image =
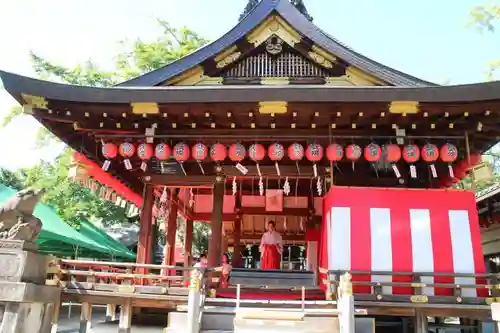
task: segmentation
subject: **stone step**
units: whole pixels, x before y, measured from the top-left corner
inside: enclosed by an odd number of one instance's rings
[[[327,322],[319,322],[315,320],[292,320],[261,319],[260,319],[242,319],[236,318],[234,321],[234,333],[286,333],[339,333],[338,322],[331,319]]]
[[[231,284],[237,284],[259,286],[259,285],[276,286],[282,286],[286,287],[295,286],[314,286],[314,275],[312,272],[300,271],[267,271],[243,269],[234,269],[231,273]]]

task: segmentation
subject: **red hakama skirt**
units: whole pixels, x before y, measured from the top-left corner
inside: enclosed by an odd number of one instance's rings
[[[220,285],[221,288],[228,288],[230,286],[229,281],[229,274],[221,274]]]
[[[274,270],[280,269],[281,259],[281,255],[279,251],[278,250],[278,246],[274,244],[273,245],[265,244],[263,246],[263,254],[261,260],[261,269],[263,270],[276,269]]]

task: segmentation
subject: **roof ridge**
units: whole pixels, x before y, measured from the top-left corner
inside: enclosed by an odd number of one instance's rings
[[[313,24],[288,0],[261,0],[249,13],[224,35],[178,60],[157,69],[121,83],[115,86],[121,87],[128,86],[155,86],[172,78],[196,66],[226,49],[245,36],[267,18],[271,13],[276,12],[296,30],[329,52],[358,68],[390,84],[397,86],[438,86],[437,84],[417,78],[371,59],[365,56]]]

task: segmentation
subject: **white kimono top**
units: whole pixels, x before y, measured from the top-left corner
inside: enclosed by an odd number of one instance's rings
[[[282,237],[277,231],[269,232],[269,231],[264,233],[261,239],[260,250],[262,256],[263,252],[263,245],[277,245],[279,253],[281,254],[282,252],[283,247],[282,242]]]

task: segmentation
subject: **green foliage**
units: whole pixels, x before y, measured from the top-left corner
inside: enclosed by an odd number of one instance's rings
[[[209,42],[195,32],[186,27],[178,29],[171,27],[166,21],[158,20],[159,25],[163,28],[163,34],[151,42],[138,39],[132,41],[126,40],[119,42],[123,50],[114,57],[115,62],[113,71],[104,71],[90,60],[73,68],[68,68],[51,62],[33,53],[29,54],[36,72],[42,79],[53,80],[70,84],[97,87],[107,87],[162,67],[179,59]]]
[[[249,13],[253,10],[253,8],[257,6],[260,1],[261,0],[248,0],[247,4],[242,12],[239,17],[239,21],[240,21]]]
[[[125,40],[119,43],[124,50],[114,57],[115,61],[114,69],[106,72],[90,60],[73,68],[66,67],[52,62],[32,52],[30,54],[34,69],[40,78],[69,84],[99,87],[108,87],[150,71],[157,69],[177,60],[209,42],[193,31],[185,27],[178,29],[171,27],[166,21],[158,20],[164,33],[153,41],[144,41],[140,39],[132,41]],[[129,222],[124,210],[108,201],[102,200],[88,189],[67,178],[72,154],[72,150],[67,147],[54,163],[41,162],[34,167],[25,169],[16,174],[6,170],[0,170],[0,181],[7,185],[18,189],[30,186],[44,187],[47,191],[42,201],[54,207],[63,220],[74,226],[78,227],[80,220],[100,220],[107,224]],[[194,223],[193,253],[199,253],[207,248],[209,228],[206,223]],[[46,129],[42,127],[37,134],[36,146],[45,146],[58,139]],[[22,107],[14,107],[3,119],[1,126],[6,126],[15,118],[22,115]]]
[[[486,29],[486,30],[490,32],[494,32],[496,26],[500,20],[500,3],[495,4],[474,6],[470,13],[471,23],[482,31]],[[500,69],[500,58],[491,62],[488,67],[487,74],[487,80],[493,80],[495,72]],[[494,1],[498,3],[498,0]]]
[[[492,5],[481,5],[473,7],[470,13],[472,23],[479,27],[481,30],[486,29],[492,33],[495,29],[495,25],[500,18],[500,4],[494,4]]]
[[[112,223],[129,222],[124,209],[113,204],[106,200],[102,200],[88,189],[68,178],[68,166],[71,162],[72,152],[68,147],[53,163],[43,161],[33,167],[19,170],[15,172],[4,169],[0,169],[0,183],[18,190],[29,187],[42,188],[46,189],[46,193],[41,200],[54,208],[63,220],[74,227],[78,227],[81,220],[101,220],[111,224]]]
[[[4,185],[17,190],[20,190],[24,188],[24,181],[23,183],[24,175],[20,172],[15,172],[2,168],[0,168],[0,184]]]
[[[179,59],[205,45],[208,41],[193,31],[185,27],[178,29],[171,27],[166,21],[157,20],[163,29],[163,35],[151,42],[146,42],[139,39],[132,42],[126,41],[121,42],[122,47],[131,51],[122,52],[116,56],[116,72],[119,77],[123,79],[129,79],[144,73],[149,72],[162,67]]]
[[[192,253],[193,256],[198,256],[207,250],[208,248],[209,237],[211,232],[211,228],[208,223],[199,221],[195,221],[193,224],[193,230]],[[185,229],[185,223],[183,218],[179,217],[177,223],[177,235],[182,244],[184,243],[186,230]]]
[[[21,115],[22,115],[23,111],[22,107],[18,105],[13,107],[9,110],[9,111],[4,117],[1,124],[0,123],[0,128],[7,126],[12,120]]]
[[[107,72],[90,60],[73,68],[69,68],[52,62],[32,52],[29,54],[35,71],[42,79],[77,85],[99,87],[108,87],[118,83],[164,66],[179,59],[206,44],[208,40],[186,27],[178,29],[171,27],[166,21],[158,20],[158,22],[163,29],[163,34],[152,41],[144,41],[140,39],[133,41],[120,41],[122,51],[114,57],[115,61],[114,69]],[[55,137],[49,135],[48,131],[42,128],[37,135],[37,146],[43,146],[49,144]],[[5,126],[22,113],[22,107],[14,107],[4,118],[1,125]]]
[[[19,174],[22,175],[19,179],[22,185],[14,188],[34,187],[47,189],[42,201],[55,208],[56,211],[63,220],[74,227],[78,227],[80,220],[101,220],[110,224],[124,222],[128,222],[124,209],[113,204],[109,201],[100,199],[95,193],[68,178],[68,166],[71,162],[72,152],[68,147],[55,161],[51,163],[43,161],[31,168],[22,169]],[[5,185],[11,186],[11,184],[5,182]]]

